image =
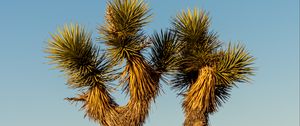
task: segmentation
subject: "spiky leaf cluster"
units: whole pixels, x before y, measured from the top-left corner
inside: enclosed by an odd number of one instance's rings
[[[151,16],[149,13],[148,5],[144,2],[139,0],[113,0],[108,2],[107,6],[106,15],[106,22],[99,30],[99,32],[102,36],[102,38],[108,47],[108,54],[115,62],[122,61],[124,58],[130,61],[132,56],[140,56],[139,52],[147,46],[146,38],[141,28],[148,23]]]
[[[57,64],[57,67],[66,73],[68,77],[68,83],[70,87],[75,88],[82,88],[99,84],[102,86],[107,81],[112,79],[110,66],[107,61],[104,55],[99,55],[99,48],[92,43],[91,34],[87,32],[84,28],[78,25],[70,24],[72,25],[65,25],[64,28],[58,30],[58,33],[52,34],[52,38],[49,42],[46,51],[51,55],[47,57],[53,60],[51,63]]]
[[[174,72],[178,67],[180,59],[179,56],[180,56],[179,53],[182,47],[180,44],[180,42],[176,34],[170,30],[165,30],[167,31],[161,31],[160,33],[156,32],[151,36],[150,40],[153,45],[151,48],[150,60],[153,67],[156,71],[160,73],[167,72],[167,71]]]
[[[244,46],[240,44],[236,44],[232,45],[230,42],[227,48],[227,49],[219,51],[219,53],[220,57],[218,62],[216,62],[215,67],[216,71],[216,75],[218,82],[216,83],[221,84],[229,85],[234,84],[237,82],[249,82],[250,80],[249,76],[253,75],[254,67],[252,66],[255,59],[254,57],[250,55],[250,53],[246,50]]]

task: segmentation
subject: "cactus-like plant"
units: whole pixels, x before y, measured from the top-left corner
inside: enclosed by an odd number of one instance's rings
[[[147,5],[144,1],[136,0],[111,0],[107,4],[105,23],[98,28],[100,39],[105,45],[105,51],[101,51],[98,45],[94,43],[90,33],[86,31],[84,27],[77,24],[66,25],[59,29],[57,33],[52,34],[52,39],[49,40],[46,50],[52,63],[57,65],[56,67],[65,73],[67,77],[69,87],[82,91],[78,96],[66,99],[72,102],[81,102],[83,111],[85,109],[86,116],[104,126],[139,126],[143,125],[148,115],[151,104],[160,92],[160,80],[165,80],[167,74],[176,75],[172,84],[174,89],[178,89],[184,98],[182,105],[186,118],[184,124],[186,126],[207,126],[209,114],[216,112],[218,107],[229,97],[229,92],[236,82],[245,82],[249,80],[248,76],[253,74],[253,68],[252,66],[254,59],[240,44],[233,45],[229,44],[228,48],[224,49],[220,48],[222,44],[218,39],[216,33],[209,31],[209,19],[206,13],[198,10],[183,12],[177,15],[173,20],[173,27],[166,31],[156,32],[151,36],[144,35],[143,28],[150,20],[151,16]],[[117,79],[122,86],[123,91],[129,94],[129,100],[127,104],[123,106],[118,105],[111,95],[113,87],[112,82],[116,82]],[[147,56],[144,52],[150,52]],[[149,51],[142,51],[149,48]]]

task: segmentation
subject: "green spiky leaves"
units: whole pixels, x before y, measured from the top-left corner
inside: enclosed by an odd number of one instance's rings
[[[151,48],[151,56],[150,56],[152,64],[155,70],[160,73],[166,72],[170,72],[176,70],[178,67],[178,65],[180,58],[179,52],[182,47],[176,34],[173,32],[169,30],[165,31],[161,31],[160,33],[155,32],[153,36],[150,39],[150,40],[153,45]]]
[[[178,34],[177,35],[182,43],[183,43],[184,47],[181,53],[184,60],[183,59],[182,69],[180,69],[185,71],[183,72],[191,72],[200,69],[200,68],[210,64],[214,61],[217,56],[212,53],[220,46],[220,41],[216,38],[218,37],[216,33],[209,31],[210,20],[209,19],[208,15],[204,11],[200,11],[196,9],[195,8],[192,12],[189,8],[188,11],[184,11],[179,14],[174,18],[172,22],[174,31]]]
[[[76,25],[70,24],[72,25],[67,25],[63,28],[58,30],[58,33],[52,35],[52,39],[48,43],[48,47],[46,52],[50,54],[48,57],[53,61],[51,63],[57,64],[57,67],[66,73],[68,77],[68,83],[70,87],[75,88],[79,88],[99,84],[103,86],[104,82],[111,80],[111,75],[109,75],[111,71],[109,66],[104,56],[105,55],[99,56],[98,47],[92,43],[91,34],[85,31],[85,29],[77,24]]]
[[[148,5],[144,2],[139,0],[113,0],[108,2],[106,13],[106,19],[107,27],[104,29],[109,30],[106,32],[114,33],[118,36],[130,35],[131,34],[133,35],[140,31],[142,27],[148,23],[151,16],[151,15],[147,14],[149,13]]]
[[[188,11],[183,11],[179,14],[173,20],[173,26],[179,34],[180,36],[184,38],[185,41],[191,40],[195,40],[199,39],[199,36],[202,36],[208,33],[209,22],[209,18],[205,12],[204,11],[200,11],[196,9],[192,12],[189,8]]]
[[[109,56],[117,62],[124,59],[131,60],[131,56],[139,56],[141,50],[147,46],[146,38],[142,32],[142,27],[147,24],[150,20],[151,15],[149,14],[149,10],[147,5],[145,2],[137,0],[113,0],[108,3],[106,13],[106,24],[99,29],[99,33],[101,34],[103,39],[108,47],[108,52]]]
[[[216,74],[217,80],[218,80],[217,84],[223,84],[227,85],[234,84],[237,82],[247,82],[250,80],[249,76],[253,75],[254,69],[252,65],[255,59],[254,57],[250,55],[243,45],[239,44],[234,44],[236,45],[229,44],[227,49],[219,52],[220,57],[219,61],[215,64]]]

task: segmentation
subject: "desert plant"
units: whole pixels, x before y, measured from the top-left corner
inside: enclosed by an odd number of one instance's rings
[[[175,69],[177,51],[176,36],[169,30],[155,33],[150,38],[143,33],[143,26],[149,22],[151,17],[147,4],[145,2],[136,0],[113,0],[108,2],[106,13],[106,23],[98,28],[100,35],[100,39],[106,46],[106,52],[100,51],[99,46],[93,43],[90,33],[86,31],[83,27],[77,24],[66,25],[56,33],[51,35],[53,39],[49,40],[46,52],[51,54],[47,57],[51,59],[51,63],[57,64],[57,68],[65,72],[68,79],[68,85],[72,88],[78,89],[82,92],[76,97],[66,99],[72,102],[83,102],[82,109],[85,110],[86,116],[104,126],[141,126],[144,122],[148,114],[151,103],[159,93],[160,87],[159,80],[167,72]],[[119,106],[111,96],[111,92],[114,88],[110,83],[115,80],[119,80],[124,92],[128,93],[130,98],[127,104],[123,106]],[[151,54],[147,55],[151,60],[147,61],[142,50],[148,47],[151,47]]]
[[[139,126],[143,125],[148,115],[151,103],[158,96],[160,89],[160,81],[166,81],[167,75],[175,75],[173,82],[173,88],[179,90],[184,99],[182,104],[186,118],[184,124],[186,126],[207,126],[209,114],[215,113],[220,105],[228,99],[230,91],[237,82],[246,82],[249,80],[248,76],[253,74],[253,69],[252,64],[254,59],[241,44],[229,44],[227,49],[221,48],[222,44],[216,33],[209,31],[210,20],[205,12],[196,9],[192,12],[192,10],[184,11],[173,18],[172,27],[168,30],[157,32],[150,36],[145,35],[142,28],[150,21],[151,17],[147,4],[143,1],[137,0],[112,0],[107,3],[105,19],[105,23],[97,28],[100,34],[99,41],[104,44],[94,43],[90,33],[82,26],[78,24],[74,24],[66,25],[55,33],[51,35],[46,51],[49,55],[48,57],[53,64],[57,64],[56,68],[64,72],[67,78],[67,83],[69,87],[81,91],[76,97],[65,98],[72,102],[81,102],[83,111],[85,109],[86,116],[104,126]],[[115,89],[114,82],[119,82],[118,86],[123,86],[122,90],[129,95],[129,100],[127,104],[123,106],[117,104],[111,94]],[[100,49],[100,45],[105,46],[104,51]]]
[[[248,75],[253,75],[253,68],[252,66],[254,59],[241,44],[229,44],[227,48],[223,49],[221,47],[222,43],[215,32],[209,31],[210,21],[206,12],[195,9],[193,11],[189,9],[188,11],[184,11],[173,18],[173,29],[177,34],[179,40],[183,47],[181,54],[181,60],[179,69],[174,82],[173,88],[178,90],[184,97],[182,105],[185,115],[184,126],[207,126],[209,114],[215,113],[220,105],[228,99],[231,90],[233,86],[236,86],[237,82],[245,82],[249,81]]]

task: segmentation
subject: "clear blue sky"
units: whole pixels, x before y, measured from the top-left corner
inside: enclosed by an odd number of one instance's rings
[[[211,118],[210,123],[214,126],[299,126],[299,0],[181,0],[148,0],[154,14],[153,21],[146,28],[147,33],[169,26],[171,17],[176,15],[176,13],[189,7],[197,7],[209,11],[212,21],[211,29],[218,32],[222,41],[226,42],[233,41],[242,41],[257,59],[255,65],[258,69],[251,84],[242,84],[233,90],[231,99],[215,114]],[[105,7],[105,0],[1,0],[0,5],[0,108],[0,126],[97,126],[97,124],[83,118],[83,112],[78,110],[81,105],[73,106],[62,98],[73,96],[76,92],[66,87],[65,80],[59,70],[51,70],[52,66],[45,64],[47,60],[43,51],[50,32],[55,32],[57,27],[70,22],[77,22],[86,26],[97,38],[96,26],[103,23],[103,19]],[[160,96],[152,107],[150,115],[146,122],[146,126],[181,126],[184,120],[180,103],[181,99],[165,85],[165,93]],[[126,100],[117,100],[124,105]],[[122,95],[116,94],[117,99]]]

